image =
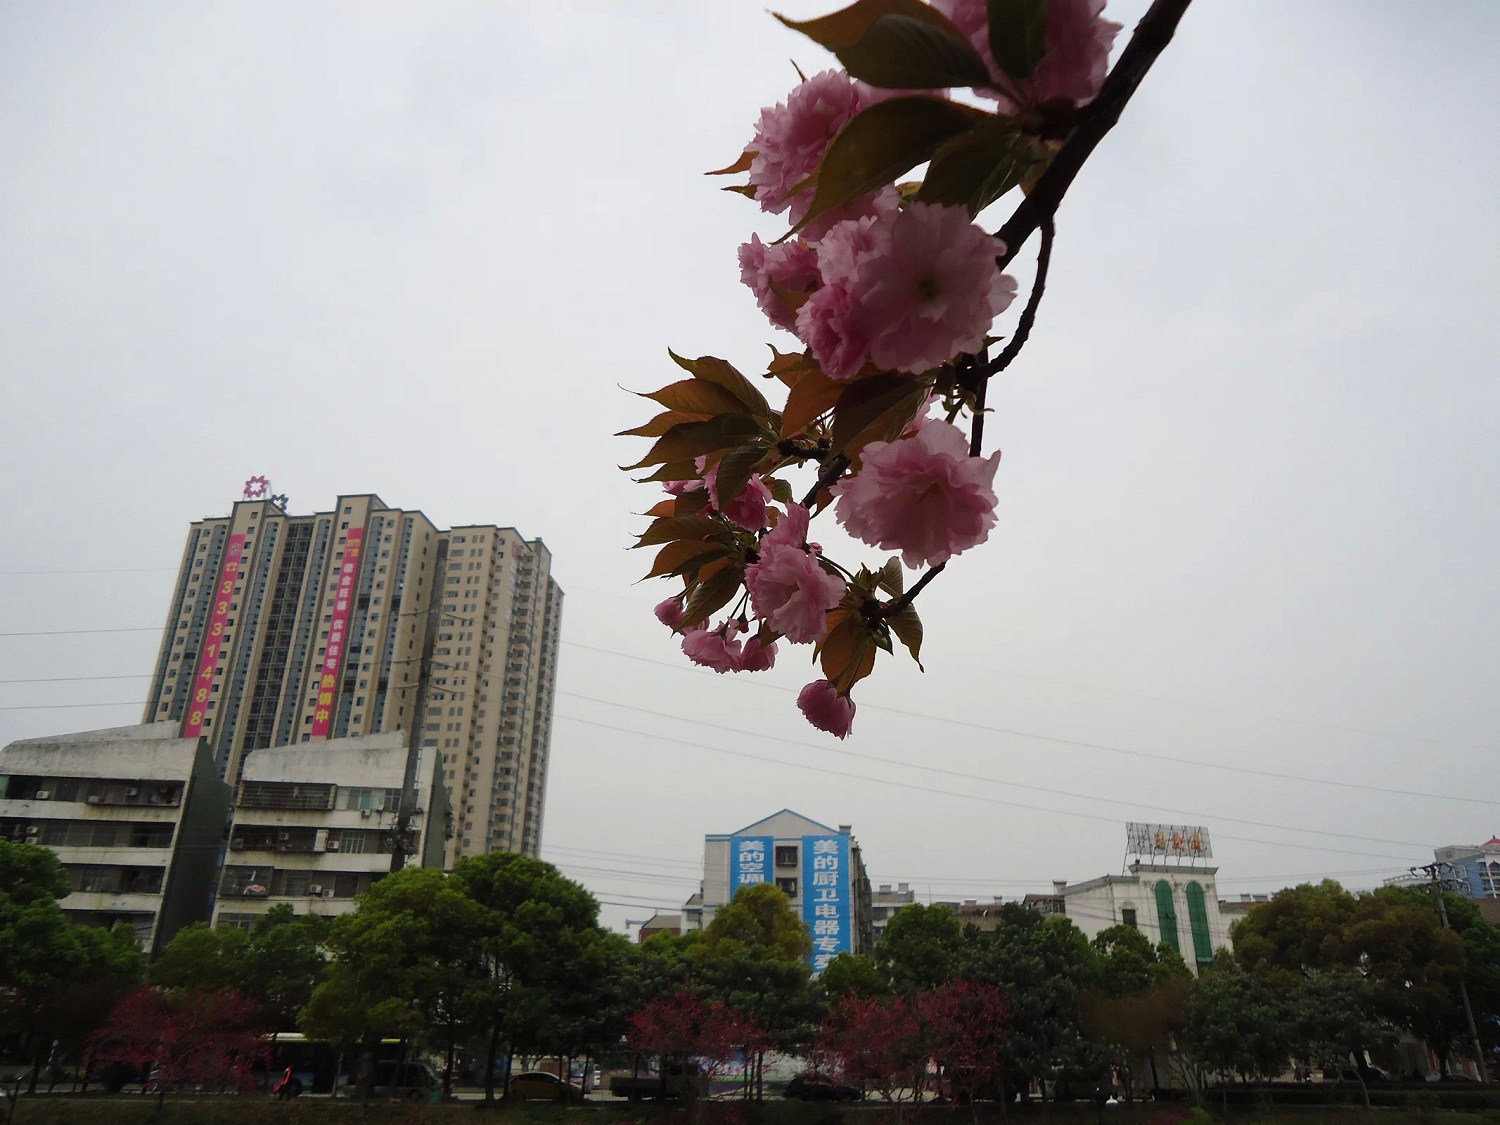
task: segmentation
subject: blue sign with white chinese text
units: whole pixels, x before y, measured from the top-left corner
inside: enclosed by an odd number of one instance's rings
[[[837,953],[852,951],[852,917],[849,839],[847,835],[803,836],[802,841],[803,879],[802,893],[804,918],[812,938],[812,966],[814,973],[820,973]]]
[[[730,878],[729,893],[731,900],[740,887],[773,881],[773,838],[768,836],[735,836],[730,839]]]

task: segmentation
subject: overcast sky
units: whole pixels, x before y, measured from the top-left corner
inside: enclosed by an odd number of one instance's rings
[[[1324,874],[1369,887],[1446,845],[1500,833],[1499,385],[1494,377],[1500,7],[1489,3],[1201,2],[1064,203],[1049,289],[1031,345],[991,392],[990,440],[1003,451],[998,528],[922,595],[927,673],[888,658],[858,690],[855,735],[841,744],[800,720],[794,692],[814,676],[801,647],[760,678],[695,670],[649,614],[665,584],[631,585],[650,560],[623,550],[656,495],[619,473],[641,444],[608,436],[645,418],[649,404],[628,395],[672,379],[666,351],[721,355],[752,371],[774,336],[736,276],[738,243],[780,229],[699,173],[734,160],[763,106],[830,60],[750,0],[626,3],[0,3],[0,368],[5,386],[0,626],[0,647],[0,740],[136,722],[184,535],[192,519],[226,514],[250,474],[266,473],[298,513],[329,509],[338,493],[371,491],[444,524],[498,521],[547,540],[567,595],[543,853],[599,895],[611,926],[677,904],[697,886],[704,833],[729,832],[784,807],[856,831],[875,882],[910,881],[924,897],[1006,898],[1120,870],[1126,819],[1203,823],[1212,831],[1222,892],[1264,892]],[[785,0],[790,15],[819,15],[836,3]],[[439,441],[422,424],[439,413],[455,421]],[[1146,4],[1111,3],[1128,29]]]

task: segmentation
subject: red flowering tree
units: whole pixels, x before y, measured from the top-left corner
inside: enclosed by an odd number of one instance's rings
[[[998,1085],[1004,1070],[1003,1051],[1007,1039],[1010,1011],[1004,993],[989,984],[957,979],[913,998],[923,1028],[925,1041],[938,1068],[941,1082],[951,1104],[972,1103]]]
[[[691,991],[680,990],[669,996],[654,998],[630,1018],[627,1042],[633,1051],[657,1053],[662,1059],[661,1072],[665,1081],[672,1081],[671,1068],[680,1065],[680,1094],[686,1099],[692,1099],[700,1092],[698,1078],[709,1080],[724,1069],[735,1055],[747,1059],[766,1044],[766,1034],[751,1020],[727,1005],[707,1002]]]
[[[878,1092],[886,1102],[899,1100],[901,1090],[911,1090],[916,1098],[929,1054],[922,1028],[912,1004],[902,997],[866,998],[850,995],[839,1001],[819,1029],[813,1056],[815,1065],[840,1081]]]
[[[116,1062],[148,1074],[158,1091],[157,1116],[169,1088],[192,1087],[210,1090],[245,1090],[254,1086],[253,1069],[267,1056],[264,1030],[258,1025],[256,1004],[233,991],[185,991],[174,993],[147,986],[128,995],[116,1006],[105,1025],[93,1036],[89,1049],[95,1069]]]
[[[802,691],[797,704],[811,724],[843,739],[853,727],[852,689],[898,641],[919,661],[923,630],[913,600],[954,557],[986,540],[996,521],[998,452],[983,453],[987,385],[1017,357],[1034,325],[1051,258],[1055,213],[1073,180],[1168,42],[1190,0],[1156,0],[1110,71],[1109,54],[1120,25],[1102,18],[1102,0],[859,0],[819,20],[782,21],[832,52],[843,66],[802,80],[784,102],[763,111],[744,153],[721,173],[747,176],[733,189],[792,224],[786,235],[768,245],[755,235],[739,249],[741,277],[772,326],[796,338],[791,351],[775,348],[763,376],[786,395],[776,403],[724,359],[671,357],[688,376],[646,395],[661,411],[625,434],[653,439],[650,449],[630,468],[665,490],[636,546],[658,548],[648,576],[680,581],[681,589],[655,609],[692,661],[724,673],[771,668],[781,642],[811,645],[822,674]],[[811,520],[829,511],[851,538],[895,556],[878,563],[836,562],[812,539]],[[1040,235],[1032,290],[1002,349],[995,328],[1019,290],[1005,270],[1032,235]],[[990,205],[1025,194],[993,235],[976,220]],[[899,182],[925,164],[921,179]]]

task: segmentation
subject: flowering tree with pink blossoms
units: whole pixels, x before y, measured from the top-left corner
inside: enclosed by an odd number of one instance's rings
[[[852,689],[899,640],[919,663],[923,629],[913,602],[955,556],[984,542],[996,522],[998,452],[983,452],[987,386],[1019,354],[1033,328],[1051,260],[1055,213],[1071,183],[1170,39],[1190,0],[1155,0],[1111,70],[1108,57],[1121,26],[1104,18],[1102,0],[858,0],[852,6],[810,22],[782,21],[832,52],[843,66],[803,79],[784,102],[764,110],[740,159],[716,174],[748,177],[732,189],[790,222],[788,234],[769,244],[754,235],[739,250],[740,275],[767,319],[801,346],[773,352],[762,378],[786,392],[779,406],[725,359],[671,357],[688,375],[644,396],[662,410],[624,435],[654,439],[646,455],[629,468],[665,490],[636,546],[659,548],[648,576],[680,581],[682,589],[655,608],[692,661],[722,673],[766,670],[776,661],[780,642],[811,645],[822,675],[802,689],[797,704],[811,724],[843,739],[854,722]],[[851,538],[893,555],[880,564],[840,564],[812,540],[811,521],[828,511]],[[1010,332],[995,334],[1019,287],[1005,269],[1033,234],[1040,235],[1034,283]],[[993,235],[978,222],[981,212],[1017,191],[1020,201]]]

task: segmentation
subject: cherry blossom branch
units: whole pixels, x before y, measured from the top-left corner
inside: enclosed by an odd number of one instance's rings
[[[841,478],[844,472],[851,464],[850,458],[840,454],[830,459],[822,468],[816,481],[802,501],[802,506],[812,509],[819,492]]]
[[[1074,179],[1099,143],[1115,125],[1148,71],[1171,41],[1177,27],[1191,0],[1156,0],[1140,22],[1097,97],[1082,112],[1077,125],[1027,197],[996,234],[1007,246],[999,261],[1002,269],[1011,262],[1044,218],[1052,218]]]
[[[982,367],[981,372],[986,380],[1003,371],[1014,361],[1029,338],[1045,288],[1055,234],[1053,218],[1048,214],[1040,220],[1041,239],[1035,278],[1028,302],[1019,320],[1014,334],[1004,350],[991,362]],[[970,455],[978,456],[982,447],[978,439],[982,424],[982,415],[976,413],[975,437]],[[980,405],[982,410],[983,386],[988,384],[981,384]]]
[[[894,616],[909,606],[919,593],[940,573],[945,569],[946,563],[939,563],[932,567],[926,572],[904,593],[892,601],[883,605],[880,610],[880,616],[886,618]]]

